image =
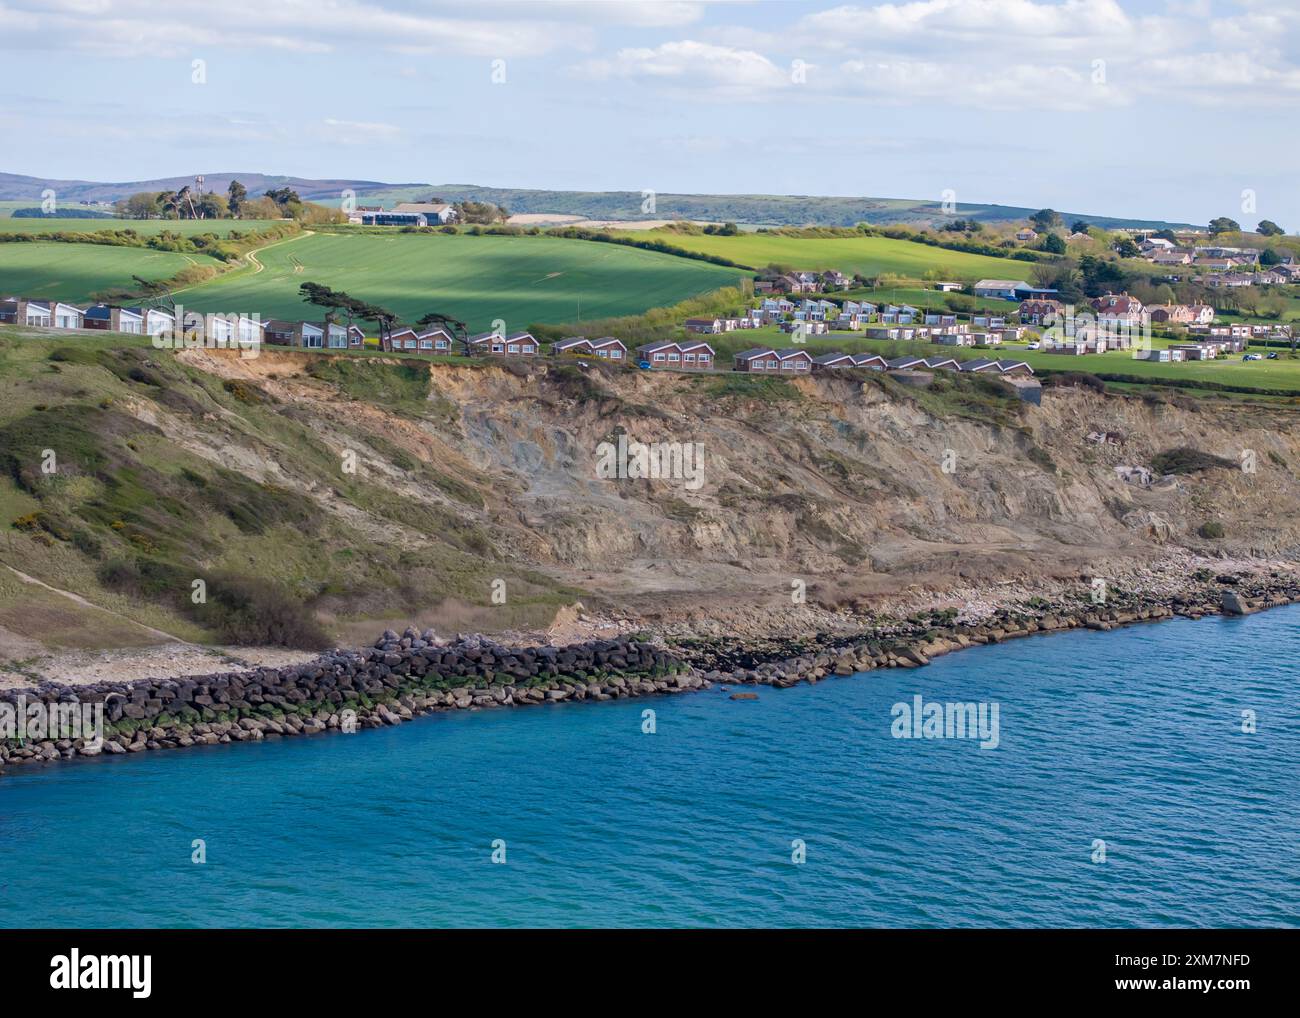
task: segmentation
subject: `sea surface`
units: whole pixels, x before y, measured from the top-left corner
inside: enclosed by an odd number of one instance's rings
[[[720,689],[669,697],[436,715],[393,728],[13,769],[0,779],[0,926],[1100,926],[1300,926],[1300,605],[1243,618],[1171,621],[1104,633],[1076,631],[954,653],[920,669],[880,671],[777,691],[758,686],[758,701],[733,701]],[[893,707],[924,701],[998,705],[998,747],[965,738],[895,738]],[[1243,731],[1243,711],[1254,711],[1254,732]],[[644,733],[646,709],[654,710],[654,733]]]

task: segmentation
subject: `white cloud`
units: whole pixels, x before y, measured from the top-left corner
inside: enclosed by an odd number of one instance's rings
[[[1124,92],[1107,84],[1094,82],[1090,74],[1072,67],[1045,65],[1009,65],[992,68],[949,63],[896,60],[848,61],[840,66],[843,77],[838,90],[896,103],[938,103],[943,105],[1008,110],[1028,107],[1058,110],[1082,110],[1119,105],[1130,100]]]
[[[689,40],[665,43],[655,48],[629,48],[620,50],[614,57],[586,61],[575,69],[580,75],[597,79],[624,78],[655,80],[677,88],[705,89],[717,95],[758,98],[774,89],[791,86],[791,71],[778,66],[766,57],[756,52]]]

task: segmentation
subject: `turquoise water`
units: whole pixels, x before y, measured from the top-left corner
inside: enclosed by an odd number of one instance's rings
[[[1300,606],[1241,619],[1180,620],[1107,633],[1074,632],[952,654],[923,669],[883,671],[780,691],[760,688],[758,702],[733,702],[719,690],[668,698],[433,716],[397,728],[11,770],[0,782],[0,926],[559,925],[1213,926],[1300,925]],[[891,706],[915,696],[999,704],[999,747],[986,751],[970,740],[904,740],[891,737]],[[1257,711],[1257,733],[1241,732],[1241,711]],[[642,710],[656,710],[657,733],[642,734]],[[206,841],[207,863],[191,862],[193,839]],[[791,862],[792,840],[806,843],[806,863]],[[1094,839],[1106,841],[1106,862],[1092,862]],[[491,862],[495,839],[505,841],[506,863]]]

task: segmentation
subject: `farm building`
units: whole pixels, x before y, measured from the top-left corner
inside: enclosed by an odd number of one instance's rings
[[[401,213],[422,215],[428,223],[446,224],[457,220],[457,212],[452,205],[445,203],[399,203],[394,206],[393,213]]]

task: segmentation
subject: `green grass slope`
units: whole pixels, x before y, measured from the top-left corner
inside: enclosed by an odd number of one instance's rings
[[[694,260],[614,245],[539,236],[516,237],[394,233],[390,235],[330,233],[307,236],[273,246],[258,255],[262,271],[243,270],[185,290],[179,295],[186,306],[202,311],[259,313],[264,317],[317,317],[298,295],[298,287],[305,281],[318,282],[390,308],[409,322],[432,310],[465,320],[473,331],[486,331],[500,318],[511,331],[535,323],[551,323],[634,314],[736,282],[741,272]]]
[[[0,626],[54,646],[76,646],[75,629],[108,624],[130,632],[132,622],[196,641],[317,647],[362,618],[386,622],[447,599],[487,608],[493,578],[506,578],[513,595],[502,619],[527,625],[542,623],[575,594],[504,558],[491,522],[494,490],[456,454],[464,436],[434,392],[426,363],[299,357],[308,367],[310,401],[280,400],[255,380],[223,380],[137,338],[86,335],[51,336],[0,326],[0,566],[11,566],[116,615],[82,613],[56,597],[57,614],[31,610],[37,592],[0,567]],[[337,410],[374,398],[369,416]],[[206,602],[194,603],[194,580],[206,582]],[[343,451],[356,454],[356,470],[345,469]]]
[[[960,281],[994,278],[1026,279],[1033,263],[949,250],[904,240],[880,237],[828,238],[804,238],[765,234],[742,234],[735,236],[721,236],[668,233],[642,234],[641,237],[652,236],[691,251],[728,258],[739,263],[757,268],[772,264],[786,264],[798,269],[819,270],[835,269],[848,274],[859,273],[868,276],[890,273],[916,278],[934,269],[944,278]]]
[[[56,299],[74,303],[92,303],[97,295],[108,289],[132,286],[132,275],[153,279],[170,277],[188,268],[199,266],[218,267],[216,260],[207,256],[155,251],[149,249],[54,242],[0,243],[0,296],[18,295],[41,299]]]

